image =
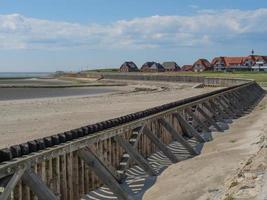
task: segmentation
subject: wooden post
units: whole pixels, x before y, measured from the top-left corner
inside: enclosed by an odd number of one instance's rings
[[[160,118],[159,121],[160,124],[172,135],[173,139],[174,139],[184,146],[189,152],[190,153],[193,155],[198,155],[198,153],[184,138],[169,124],[164,118]]]
[[[26,167],[25,167],[18,169],[13,175],[7,184],[2,194],[0,194],[0,200],[7,200],[18,182],[20,180],[26,169]]]
[[[202,127],[205,131],[210,132],[210,129],[207,127],[205,123],[200,120],[195,114],[195,112],[194,114],[190,108],[188,108],[187,110],[186,108],[186,112],[192,117],[194,121],[196,121],[197,124]]]
[[[132,159],[142,168],[150,175],[152,176],[156,176],[157,174],[155,170],[149,165],[148,161],[144,158],[140,154],[136,149],[120,136],[118,135],[113,138],[123,147],[123,149],[131,156],[131,160]]]
[[[224,119],[225,118],[226,119],[230,117],[230,116],[227,115],[226,112],[221,109],[220,106],[216,105],[213,100],[210,100],[210,103],[213,107],[219,111],[219,114],[220,112]]]
[[[222,97],[220,98],[216,98],[215,100],[221,105],[224,110],[224,112],[228,114],[230,117],[234,117],[235,115],[235,113],[234,113],[226,106],[225,105],[222,101],[223,101]],[[219,109],[219,106],[218,107]]]
[[[215,119],[219,121],[223,121],[223,117],[222,116],[217,114],[214,109],[212,109],[205,101],[202,105],[213,115],[214,119]]]
[[[22,181],[27,185],[28,185],[33,192],[37,195],[38,199],[43,200],[56,200],[60,199],[56,197],[56,196],[47,186],[36,173],[34,173],[31,169],[27,169],[24,173],[22,177]]]
[[[91,146],[86,149],[86,151],[90,151],[90,153],[95,155],[95,157],[97,157],[100,162],[106,167],[107,171],[109,171],[110,174],[118,181],[120,181],[120,176],[117,172],[116,170],[108,160],[103,157],[103,154],[102,156],[92,144]]]
[[[105,166],[101,162],[93,153],[88,150],[82,149],[83,150],[79,150],[78,155],[79,153],[80,158],[84,160],[87,165],[91,168],[102,182],[108,187],[109,187],[112,192],[117,196],[119,200],[133,200],[133,198],[125,191],[124,191],[122,187],[116,180],[109,172]]]
[[[198,131],[193,128],[179,113],[174,113],[173,116],[183,125],[185,129],[191,133],[200,143],[204,143],[206,142],[204,138],[198,133]]]
[[[218,125],[214,120],[210,117],[199,107],[197,109],[200,114],[205,118],[206,118],[206,120],[218,130],[218,131],[223,132],[222,128],[219,126]]]
[[[155,144],[157,148],[163,152],[173,163],[175,163],[179,161],[177,157],[173,154],[169,148],[161,142],[159,138],[155,135],[146,127],[145,127],[143,131],[145,135],[147,135],[150,140]]]

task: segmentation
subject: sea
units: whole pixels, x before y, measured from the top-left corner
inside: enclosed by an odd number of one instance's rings
[[[50,72],[0,72],[0,79],[3,78],[42,78],[51,76],[54,73]]]

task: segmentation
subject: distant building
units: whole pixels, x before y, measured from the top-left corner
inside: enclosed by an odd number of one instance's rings
[[[183,65],[181,69],[181,71],[193,71],[193,65]]]
[[[212,60],[211,64],[213,67],[215,71],[237,71],[252,70],[256,67],[257,69],[257,66],[263,66],[267,64],[267,60],[266,56],[250,55],[251,56],[239,57],[228,57],[224,56],[220,57],[216,57]]]
[[[143,64],[141,68],[141,72],[164,72],[165,70],[163,66],[159,63],[153,62],[147,62]]]
[[[163,63],[162,64],[163,68],[164,66],[165,71],[180,71],[181,70],[179,66],[176,62],[165,62]]]
[[[212,67],[209,61],[206,59],[200,58],[202,59],[198,59],[193,65],[193,71],[196,72],[200,72],[210,70],[212,69]]]
[[[139,70],[135,63],[131,61],[126,61],[128,62],[125,62],[121,65],[120,70],[120,72],[138,72]]]

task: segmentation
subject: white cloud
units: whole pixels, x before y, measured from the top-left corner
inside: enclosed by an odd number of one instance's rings
[[[113,48],[157,48],[184,46],[196,46],[207,45],[221,41],[225,38],[235,39],[241,35],[258,34],[267,33],[267,9],[258,9],[249,11],[233,10],[202,10],[193,16],[154,16],[129,20],[122,20],[105,25],[101,24],[84,24],[45,20],[27,17],[19,14],[0,15],[0,49],[48,49],[71,48],[90,48],[94,49]]]

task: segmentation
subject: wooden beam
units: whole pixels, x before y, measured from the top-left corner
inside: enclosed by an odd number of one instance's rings
[[[232,111],[232,110],[227,107],[223,102],[224,101],[222,97],[218,98],[215,98],[215,102],[216,101],[221,105],[224,110],[225,114],[226,113],[231,117],[235,117],[235,113],[233,112]],[[218,107],[219,109],[219,106]]]
[[[22,181],[28,186],[29,186],[31,190],[35,193],[39,200],[59,200],[59,199],[47,186],[35,172],[31,169],[27,169],[24,173],[22,177]]]
[[[226,119],[230,117],[233,117],[232,113],[226,112],[229,110],[226,110],[226,106],[222,105],[221,106],[222,106],[224,110],[222,110],[220,106],[216,104],[215,101],[221,101],[221,99],[216,99],[216,98],[212,100],[210,100],[210,103],[213,107],[219,111],[225,120]]]
[[[155,144],[157,148],[163,152],[173,163],[175,163],[179,161],[178,159],[165,144],[162,143],[158,137],[154,134],[146,127],[144,127],[143,133],[146,134],[151,141]]]
[[[115,141],[119,143],[120,146],[130,155],[131,159],[132,159],[142,168],[150,175],[152,176],[156,176],[157,174],[157,172],[151,167],[146,159],[141,155],[140,154],[137,150],[124,139],[120,136],[118,135],[114,137]]]
[[[133,200],[133,199],[122,187],[116,180],[103,164],[101,162],[90,150],[86,149],[87,150],[84,149],[80,150],[79,150],[78,154],[80,158],[84,160],[87,165],[91,168],[102,182],[117,196],[119,200]]]
[[[103,165],[115,179],[119,182],[121,179],[120,175],[118,174],[116,170],[107,160],[107,158],[104,158],[104,156],[98,152],[95,146],[93,145],[91,145],[84,150],[90,152],[90,153],[95,155]]]
[[[218,131],[223,132],[222,128],[219,126],[218,125],[214,120],[210,117],[199,107],[197,109],[200,114],[205,118],[206,118],[206,120],[218,130]]]
[[[3,193],[1,194],[0,195],[0,200],[7,200],[9,197],[11,193],[14,189],[19,180],[20,180],[26,169],[26,166],[23,167],[18,169],[11,178],[4,189]]]
[[[218,115],[215,111],[215,110],[210,107],[205,101],[202,105],[213,115],[214,119],[217,119],[219,121],[223,121],[223,116],[222,118],[220,114]]]
[[[184,126],[186,130],[190,132],[190,134],[192,134],[200,143],[204,143],[206,142],[204,138],[199,134],[197,130],[195,130],[195,128],[188,123],[179,113],[174,113],[173,116]]]
[[[193,155],[197,155],[199,154],[179,133],[163,118],[160,118],[159,121],[160,124],[171,134],[174,139],[175,140],[179,142],[181,144]]]
[[[206,124],[199,119],[194,112],[191,112],[193,111],[189,108],[187,109],[186,110],[187,114],[189,114],[198,125],[202,127],[205,131],[210,132],[210,130]]]

